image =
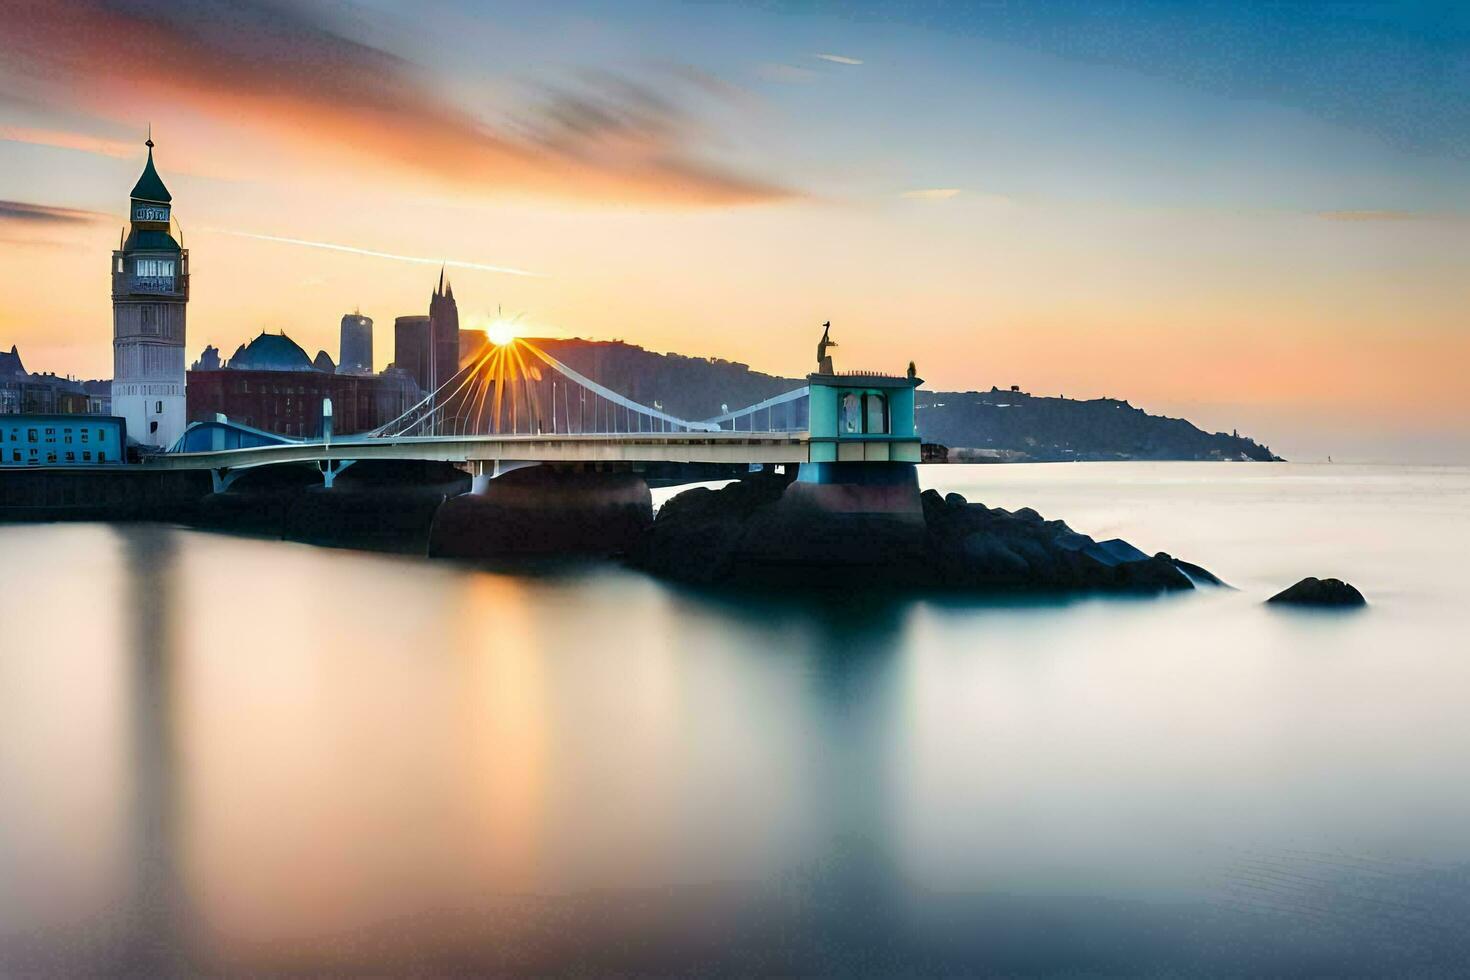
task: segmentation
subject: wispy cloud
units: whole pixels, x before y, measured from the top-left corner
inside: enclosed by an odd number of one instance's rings
[[[227,229],[212,228],[207,230],[219,233],[258,240],[302,246],[411,263],[491,272],[524,277],[543,277],[547,274],[512,267],[460,260],[402,255],[340,244],[307,240]]]
[[[29,225],[72,225],[93,223],[106,219],[107,215],[92,211],[62,208],[16,201],[0,200],[0,222],[14,222]]]
[[[913,200],[946,200],[958,196],[962,191],[958,188],[927,188],[925,189],[917,189],[901,192],[900,197]]]
[[[1369,210],[1335,210],[1318,212],[1317,216],[1326,220],[1350,222],[1390,222],[1424,220],[1431,216],[1423,212],[1387,209]]]
[[[146,107],[165,100],[215,119],[349,154],[357,167],[407,167],[468,189],[538,193],[562,197],[689,207],[760,203],[800,196],[782,185],[718,164],[707,157],[715,142],[695,114],[714,92],[672,72],[658,76],[658,93],[605,75],[583,78],[570,98],[558,97],[502,112],[500,121],[458,108],[420,68],[385,50],[357,41],[308,11],[263,0],[203,0],[171,5],[151,0],[20,0],[17,13],[6,0],[5,29],[0,35],[0,81],[33,100],[100,115],[136,117]]]
[[[11,126],[0,126],[0,141],[7,141],[75,150],[119,158],[126,158],[136,154],[136,147],[119,141],[72,132]]]
[[[832,53],[816,53],[815,57],[822,60],[838,64],[853,66],[862,65],[864,62],[860,59]]]
[[[787,83],[804,83],[809,82],[818,77],[818,73],[810,69],[783,63],[763,63],[757,67],[756,74],[764,80]]]

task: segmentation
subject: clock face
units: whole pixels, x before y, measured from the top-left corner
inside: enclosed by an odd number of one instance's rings
[[[132,221],[166,222],[169,220],[169,209],[167,205],[135,204],[133,208]]]

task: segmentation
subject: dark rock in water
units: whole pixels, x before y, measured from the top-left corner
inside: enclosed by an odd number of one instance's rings
[[[1059,521],[1047,521],[1029,507],[1013,512],[968,502],[956,493],[942,498],[935,492],[927,490],[921,498],[926,522],[926,552],[935,585],[966,590],[1007,589],[1066,591],[1124,591],[1147,592],[1191,589],[1194,585],[1166,554],[1150,558],[1126,542],[1115,539],[1102,544]]]
[[[857,489],[757,478],[734,483],[720,490],[694,489],[670,499],[630,555],[631,563],[654,574],[694,583],[794,581],[798,584],[867,583],[883,589],[904,589],[1159,592],[1193,589],[1196,582],[1218,584],[1219,580],[1203,569],[1162,554],[1151,557],[1118,538],[1101,543],[1027,507],[1013,512],[969,502],[961,495],[924,491],[916,509],[897,506],[898,495],[877,487],[869,496],[867,513],[842,495]]]
[[[1322,607],[1358,607],[1366,605],[1365,597],[1352,585],[1335,578],[1323,579],[1308,577],[1268,599],[1267,603]]]
[[[1129,543],[1120,539],[1115,538],[1095,543],[1085,551],[1089,556],[1105,564],[1114,565],[1125,562],[1146,560],[1149,556]]]
[[[1198,565],[1161,553],[1163,557],[1168,558],[1197,585],[1202,584],[1230,588],[1227,584],[1212,573]]]
[[[922,576],[924,529],[920,513],[864,511],[864,507],[882,507],[885,501],[904,497],[885,485],[871,488],[793,484],[778,475],[759,475],[716,490],[697,488],[677,495],[663,505],[649,530],[628,555],[631,564],[657,575],[696,584],[723,583],[821,585],[885,580],[901,588]]]

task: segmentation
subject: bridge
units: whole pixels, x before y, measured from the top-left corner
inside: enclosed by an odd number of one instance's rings
[[[393,420],[368,433],[333,437],[330,401],[323,406],[323,436],[301,440],[259,430],[224,418],[191,424],[171,451],[146,458],[150,468],[209,470],[216,491],[226,490],[241,474],[260,467],[304,464],[318,468],[328,488],[343,469],[365,460],[444,461],[468,467],[476,477],[491,478],[508,469],[531,464],[636,464],[643,463],[796,464],[809,467],[803,477],[820,478],[822,464],[919,462],[919,441],[914,428],[913,391],[920,382],[911,371],[903,377],[865,371],[837,374],[826,357],[804,385],[754,404],[705,419],[684,419],[665,412],[659,401],[651,406],[634,401],[565,364],[528,339],[489,346],[438,387]]]

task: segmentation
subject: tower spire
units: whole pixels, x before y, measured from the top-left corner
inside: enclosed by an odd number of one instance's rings
[[[171,203],[171,196],[156,171],[153,159],[154,142],[151,138],[151,122],[145,144],[148,149],[147,160],[144,169],[130,195],[132,199],[165,204]]]

